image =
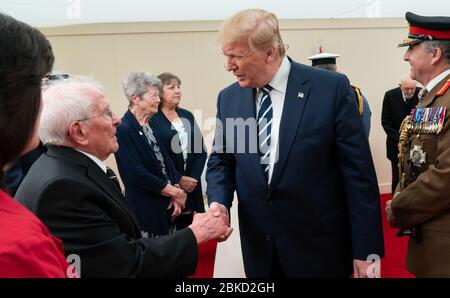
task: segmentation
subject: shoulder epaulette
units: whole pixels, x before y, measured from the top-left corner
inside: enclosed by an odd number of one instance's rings
[[[449,89],[450,85],[450,79],[448,79],[446,83],[444,85],[436,94],[437,96],[441,96]]]
[[[364,107],[362,94],[361,93],[360,88],[357,87],[353,85],[350,86],[354,89],[356,96],[356,97],[359,113],[361,116],[363,113]]]

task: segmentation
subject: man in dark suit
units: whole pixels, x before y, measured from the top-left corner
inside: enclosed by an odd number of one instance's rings
[[[369,261],[383,257],[384,252],[378,186],[367,138],[363,128],[348,79],[344,75],[299,64],[287,58],[275,15],[263,10],[244,10],[223,23],[218,36],[226,59],[225,68],[236,76],[238,81],[224,89],[218,94],[216,135],[207,170],[207,194],[212,206],[219,206],[224,213],[231,206],[235,190],[239,201],[238,212],[244,266],[247,277],[349,277],[353,271],[355,277],[371,276],[376,266]]]
[[[84,277],[185,277],[195,272],[198,257],[197,244],[222,235],[229,229],[226,217],[220,214],[219,209],[195,215],[192,225],[171,235],[152,239],[142,238],[135,216],[121,193],[117,179],[103,161],[119,149],[115,135],[120,119],[112,113],[98,83],[84,79],[73,78],[54,85],[47,89],[43,95],[45,101],[40,124],[40,139],[50,147],[33,165],[16,194],[16,199],[37,215],[49,228],[52,233],[63,240],[66,255],[77,255],[80,261],[78,274]]]
[[[391,183],[392,194],[394,194],[396,188],[399,180],[398,159],[398,155],[399,129],[402,122],[405,117],[410,114],[410,110],[416,106],[418,102],[418,94],[421,89],[417,87],[417,82],[411,79],[409,75],[402,78],[398,87],[387,91],[385,94],[383,101],[382,116],[382,125],[387,135],[386,146],[387,158],[391,161],[392,175],[392,185]]]

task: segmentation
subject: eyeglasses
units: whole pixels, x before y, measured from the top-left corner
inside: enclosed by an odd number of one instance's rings
[[[112,111],[108,109],[108,110],[102,113],[94,115],[84,119],[76,120],[79,121],[86,121],[96,117],[103,116],[107,116],[108,120],[113,120],[113,115]]]

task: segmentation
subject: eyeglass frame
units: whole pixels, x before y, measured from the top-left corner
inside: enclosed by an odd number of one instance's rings
[[[109,118],[112,122],[114,118],[113,112],[109,109],[108,110],[103,112],[89,117],[84,119],[79,119],[76,121],[80,122],[89,120],[93,118],[101,116],[108,115]]]

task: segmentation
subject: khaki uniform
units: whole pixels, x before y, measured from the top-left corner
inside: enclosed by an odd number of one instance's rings
[[[407,269],[415,275],[425,277],[450,277],[450,118],[450,75],[435,86],[419,103],[417,108],[431,108],[442,107],[446,109],[441,129],[436,124],[429,120],[432,114],[440,109],[421,110],[429,117],[422,117],[421,126],[414,125],[414,117],[408,116],[402,124],[400,142],[399,166],[400,170],[400,182],[396,191],[400,192],[392,201],[391,207],[396,221],[403,230],[413,228],[421,235],[420,239],[410,238],[407,259]],[[409,118],[413,121],[412,125],[405,122]]]

